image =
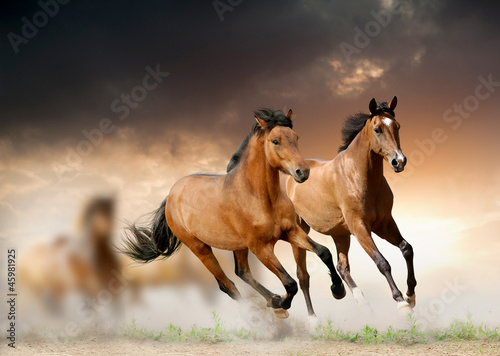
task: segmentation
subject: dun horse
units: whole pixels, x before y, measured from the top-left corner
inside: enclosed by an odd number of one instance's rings
[[[332,282],[331,291],[338,299],[345,295],[343,284],[335,269],[331,254],[327,248],[312,241],[297,223],[295,211],[292,202],[280,188],[279,171],[290,174],[297,183],[303,183],[309,176],[309,169],[297,147],[298,136],[292,129],[292,110],[286,116],[280,111],[263,109],[255,113],[256,123],[231,160],[228,167],[229,174],[221,175],[199,173],[185,177],[176,182],[155,214],[150,229],[130,225],[123,251],[135,260],[146,262],[171,255],[184,243],[202,262],[215,277],[221,290],[237,301],[241,299],[240,293],[221,268],[212,251],[212,247],[234,251],[235,267],[236,274],[261,294],[279,318],[286,318],[293,298],[298,289],[296,282],[285,270],[273,252],[277,240],[284,240],[299,248],[315,252],[330,270]],[[250,271],[247,258],[249,249],[270,270],[279,278],[286,290],[286,295],[281,297],[269,291],[254,279]]]
[[[338,271],[350,289],[355,299],[361,304],[366,303],[364,296],[351,277],[348,256],[350,244],[350,234],[354,235],[362,247],[370,256],[389,283],[393,297],[398,303],[398,310],[404,313],[410,312],[415,304],[415,288],[416,284],[413,265],[413,251],[411,246],[402,236],[391,214],[393,203],[393,194],[383,174],[383,160],[388,161],[394,172],[402,172],[407,161],[400,148],[399,132],[400,124],[396,121],[394,111],[398,100],[395,96],[390,104],[384,103],[379,104],[373,98],[369,104],[370,114],[359,114],[347,118],[342,133],[344,143],[339,149],[339,154],[332,160],[306,160],[311,169],[308,181],[300,185],[286,178],[286,192],[293,202],[303,228],[307,234],[311,228],[321,233],[332,237],[336,246],[338,257]],[[371,236],[371,231],[400,249],[406,261],[408,273],[407,282],[408,289],[404,296],[397,287],[391,274],[391,266],[378,250]],[[306,270],[306,255],[304,250],[293,245],[294,254],[297,260],[299,281],[304,294],[310,316],[314,314],[309,294],[309,276]]]

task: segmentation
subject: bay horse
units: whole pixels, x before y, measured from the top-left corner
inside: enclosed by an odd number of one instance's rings
[[[168,195],[154,214],[150,227],[138,227],[134,224],[129,225],[121,251],[137,261],[148,262],[160,257],[170,257],[183,243],[197,256],[216,279],[221,290],[237,301],[241,300],[240,292],[223,271],[212,251],[212,247],[234,252],[236,274],[263,296],[279,318],[286,318],[293,298],[298,290],[297,284],[283,267],[274,253],[274,245],[281,239],[296,247],[315,252],[330,270],[332,283],[331,289],[334,296],[338,298],[345,296],[345,290],[334,266],[332,256],[327,248],[311,240],[297,222],[293,204],[280,187],[280,171],[292,176],[297,183],[303,183],[309,176],[309,169],[298,149],[298,136],[292,129],[292,110],[286,116],[280,110],[262,109],[255,112],[255,124],[229,163],[227,174],[222,175],[199,173],[182,178],[173,185]],[[248,263],[249,250],[271,271],[279,278],[286,290],[286,295],[282,297],[269,291],[253,278]]]
[[[114,219],[115,202],[114,198],[97,196],[89,200],[84,206],[81,214],[78,218],[78,232],[75,236],[69,235],[61,235],[47,243],[32,247],[22,254],[19,266],[20,287],[26,290],[31,296],[37,298],[48,311],[54,313],[62,313],[65,299],[73,292],[81,293],[84,298],[95,298],[99,291],[108,288],[110,282],[115,278],[112,272],[120,270],[120,263],[112,242]],[[114,302],[116,295],[112,295]]]
[[[412,246],[403,238],[392,216],[393,194],[383,174],[383,160],[387,160],[396,174],[403,171],[407,161],[401,150],[399,134],[400,124],[396,121],[394,110],[398,104],[395,96],[390,103],[377,103],[373,98],[369,104],[370,114],[358,114],[348,117],[342,130],[343,144],[338,151],[338,155],[332,160],[321,160],[315,159],[305,160],[311,169],[308,181],[300,185],[287,178],[284,179],[286,193],[293,202],[299,218],[299,222],[307,234],[311,228],[318,232],[332,237],[336,245],[338,260],[337,268],[339,273],[350,289],[358,304],[366,303],[363,294],[351,277],[348,256],[351,233],[355,236],[362,247],[374,261],[379,270],[387,279],[394,299],[398,304],[398,310],[402,313],[411,312],[415,304],[415,290],[416,282],[414,274]],[[388,262],[379,251],[372,238],[371,231],[401,250],[407,265],[407,291],[404,296],[397,287],[391,274],[391,268]],[[315,316],[309,294],[309,276],[306,269],[306,252],[301,248],[293,245],[293,251],[297,261],[299,281],[305,297],[309,315]]]

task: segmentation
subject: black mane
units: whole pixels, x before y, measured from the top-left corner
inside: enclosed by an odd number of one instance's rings
[[[251,130],[247,136],[241,144],[238,149],[233,155],[230,160],[225,171],[229,172],[237,166],[247,146],[250,139],[254,134],[260,136],[266,131],[271,131],[274,127],[278,126],[282,126],[286,127],[293,128],[293,125],[291,119],[287,118],[285,114],[280,110],[274,110],[266,108],[262,108],[254,112],[255,117],[265,121],[268,124],[265,130],[263,129],[256,123],[253,125]]]
[[[365,127],[366,121],[374,116],[379,115],[384,113],[388,113],[394,117],[395,115],[393,110],[389,108],[388,102],[383,102],[381,103],[377,103],[377,109],[374,113],[370,114],[362,113],[358,113],[354,115],[349,115],[346,120],[342,129],[342,136],[343,144],[339,147],[338,152],[339,153],[347,149],[350,144],[361,130]]]
[[[342,136],[343,144],[339,147],[338,152],[339,153],[347,149],[347,148],[357,135],[364,127],[368,119],[371,118],[371,114],[359,113],[353,115],[349,115],[344,123],[342,130]]]

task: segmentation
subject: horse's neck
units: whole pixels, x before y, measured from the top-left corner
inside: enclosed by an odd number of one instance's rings
[[[110,257],[108,256],[114,255],[112,244],[110,242],[111,237],[111,233],[106,235],[100,236],[96,236],[92,231],[92,227],[90,226],[85,229],[85,230],[82,236],[83,239],[82,242],[88,249],[91,254],[92,258],[100,259]]]
[[[248,151],[240,163],[241,167],[238,173],[248,186],[252,187],[252,191],[258,192],[264,200],[274,202],[280,196],[281,192],[279,176],[279,170],[270,166],[266,159],[265,149],[263,143],[258,141],[264,139],[255,137],[250,140],[247,150]]]
[[[346,150],[345,153],[351,160],[349,161],[353,162],[353,166],[350,172],[352,175],[356,175],[357,179],[356,179],[359,183],[364,184],[368,187],[378,187],[383,180],[383,158],[371,150],[371,147],[366,126],[356,137]]]

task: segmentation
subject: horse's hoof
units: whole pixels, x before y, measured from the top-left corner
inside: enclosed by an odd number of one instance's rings
[[[267,306],[276,309],[281,308],[282,298],[282,297],[276,294],[274,294],[268,301]]]
[[[276,316],[280,319],[285,319],[289,317],[289,314],[287,310],[280,308],[276,309],[273,309],[274,312]]]
[[[398,312],[400,315],[404,315],[413,314],[413,310],[409,303],[405,301],[400,301],[402,302],[398,302],[397,307]]]
[[[332,293],[334,298],[338,300],[343,299],[346,295],[346,291],[342,282],[340,285],[332,285],[331,288]]]
[[[412,296],[408,296],[406,292],[405,292],[403,296],[404,296],[405,301],[410,304],[411,307],[414,308],[416,304],[416,296],[415,292]]]

